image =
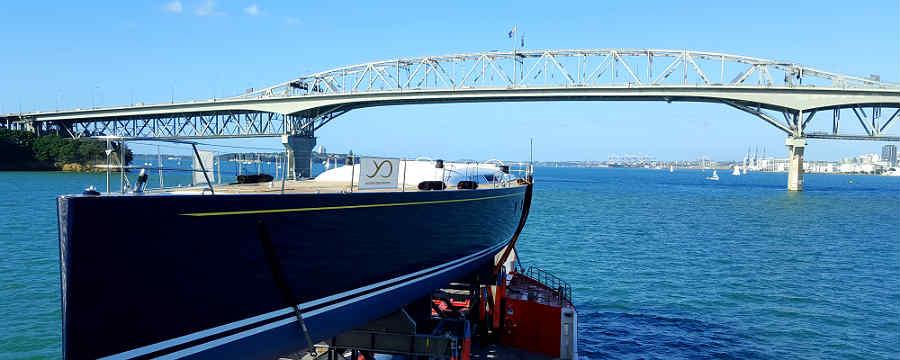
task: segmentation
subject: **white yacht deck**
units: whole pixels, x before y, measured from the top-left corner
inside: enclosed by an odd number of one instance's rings
[[[322,181],[309,179],[305,180],[289,180],[284,182],[284,194],[319,193],[382,192],[396,192],[400,191],[413,192],[430,190],[420,190],[415,186],[410,185],[381,189],[365,189],[361,190],[354,184],[351,190],[350,182]],[[213,185],[214,194],[280,194],[282,190],[282,181],[277,181],[259,183],[243,184],[225,184]],[[203,184],[197,186],[148,190],[149,193],[196,194],[209,193],[207,185]],[[479,184],[478,189],[502,188],[520,186],[516,181],[487,184]],[[449,184],[444,191],[457,191],[456,187]]]

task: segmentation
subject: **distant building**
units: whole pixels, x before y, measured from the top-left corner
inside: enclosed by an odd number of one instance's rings
[[[897,166],[897,145],[884,145],[882,148],[882,154],[881,159],[889,163],[892,168]]]
[[[872,153],[870,154],[863,154],[856,157],[856,163],[860,165],[871,165],[879,161],[879,155],[876,153]]]
[[[712,167],[712,162],[708,157],[704,156],[703,157],[699,157],[697,160],[697,166],[698,168],[707,169]]]
[[[787,172],[790,164],[790,159],[784,158],[785,159],[771,158],[766,158],[764,159],[760,159],[758,165],[758,170],[765,172]],[[806,168],[806,162],[804,162],[804,168]]]

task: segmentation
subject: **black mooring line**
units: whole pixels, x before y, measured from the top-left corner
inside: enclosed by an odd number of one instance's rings
[[[260,243],[269,268],[284,303],[293,309],[300,326],[302,332],[308,345],[310,353],[314,352],[312,341],[301,313],[297,305],[298,301],[292,292],[285,279],[282,265],[270,237],[268,229],[263,220],[258,220],[258,230]]]

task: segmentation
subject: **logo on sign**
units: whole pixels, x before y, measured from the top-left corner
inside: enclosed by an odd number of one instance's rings
[[[396,188],[398,185],[398,176],[399,162],[397,159],[375,158],[360,158],[360,170],[358,174],[358,189],[377,189]]]
[[[372,162],[373,162],[374,170],[371,175],[365,175],[370,179],[376,177],[374,176],[381,174],[380,177],[388,178],[392,176],[393,172],[393,166],[390,160],[383,160],[379,162],[373,159]],[[381,171],[386,164],[386,172]]]

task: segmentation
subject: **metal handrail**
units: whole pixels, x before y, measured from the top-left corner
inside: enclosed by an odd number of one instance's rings
[[[528,277],[549,288],[560,296],[561,300],[565,300],[571,303],[574,303],[573,291],[571,286],[567,282],[556,276],[542,269],[530,265],[524,274]]]

